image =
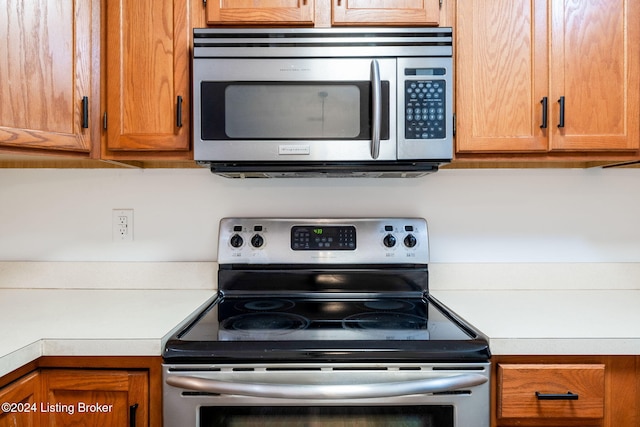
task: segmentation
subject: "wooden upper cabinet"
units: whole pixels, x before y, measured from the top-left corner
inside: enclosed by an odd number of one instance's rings
[[[440,16],[440,0],[332,0],[332,25],[427,25],[438,26]]]
[[[456,50],[456,75],[457,153],[490,152],[496,153],[519,152],[578,151],[600,150],[607,151],[638,149],[639,144],[639,71],[640,52],[635,43],[639,36],[640,3],[630,0],[567,2],[560,0],[498,0],[490,2],[471,0],[457,3]],[[562,112],[560,99],[565,106]]]
[[[550,112],[552,118],[551,127],[552,134],[550,148],[554,150],[610,149],[635,149],[639,147],[640,50],[637,45],[640,38],[640,2],[635,0],[563,1],[553,0],[552,5],[552,28],[550,78],[551,82],[550,97],[553,107]],[[558,100],[564,96],[564,127],[559,127],[560,107]]]
[[[245,24],[249,25],[253,24],[313,25],[314,21],[314,0],[207,0],[206,8],[207,23],[211,25],[232,24],[232,25]]]
[[[547,132],[540,128],[543,118],[541,101],[548,96],[547,18],[545,1],[518,0],[497,0],[493,1],[469,0],[457,3],[456,48],[456,73],[457,77],[456,94],[456,143],[458,152],[481,151],[542,151],[547,149]]]
[[[27,2],[4,2],[0,9],[0,106],[0,147],[36,151],[44,149],[87,155],[91,150],[93,141],[98,141],[99,133],[92,127],[95,117],[99,117],[99,3],[95,0],[56,1],[52,0],[34,0]]]
[[[144,1],[140,0],[106,1],[106,140],[102,153],[102,158],[147,158],[151,157],[186,158],[190,147],[190,86],[189,51],[190,31],[188,2],[177,0]]]
[[[206,5],[207,24],[212,25],[301,25],[305,26],[354,25],[430,25],[437,26],[440,19],[440,0],[207,0]]]

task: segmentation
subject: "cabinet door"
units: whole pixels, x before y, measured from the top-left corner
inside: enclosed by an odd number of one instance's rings
[[[131,425],[142,426],[148,426],[148,375],[144,372],[112,370],[46,369],[41,372],[43,385],[43,400],[52,410],[48,412],[42,412],[41,422],[43,426],[53,426],[60,427],[81,425],[86,427],[101,426],[126,427]],[[131,423],[131,417],[135,417],[135,421]]]
[[[206,7],[207,23],[212,25],[221,24],[270,24],[311,25],[314,23],[314,0],[211,0],[206,2]]]
[[[521,152],[546,151],[548,147],[547,129],[543,128],[543,99],[548,98],[547,11],[546,0],[467,0],[457,3],[456,55],[456,147],[458,153],[477,152]]]
[[[136,152],[132,158],[140,158],[140,152],[187,152],[190,146],[189,48],[188,2],[177,0],[123,0],[106,2],[107,24],[106,63],[107,125],[106,146],[102,154],[103,158],[127,158],[127,153]]]
[[[439,10],[440,4],[439,0],[333,0],[332,21],[334,25],[373,25],[377,24],[406,25],[430,25],[437,26],[439,22],[440,11]]]
[[[597,150],[638,149],[639,128],[640,66],[640,50],[637,43],[640,37],[640,3],[636,0],[613,0],[579,1],[552,0],[551,87],[550,93],[552,125],[551,150]],[[564,127],[558,127],[561,113],[558,100],[564,96]]]
[[[498,368],[498,408],[497,412],[498,418],[551,419],[575,420],[582,419],[602,419],[604,415],[605,389],[605,364],[500,364]]]
[[[34,372],[20,379],[8,386],[0,390],[0,403],[7,404],[5,403],[16,404],[11,411],[0,410],[0,427],[32,427],[39,426],[38,419],[40,407],[39,386],[40,384],[38,372]]]
[[[15,0],[4,1],[0,9],[0,90],[2,100],[0,104],[0,146],[20,150],[52,150],[89,154],[92,144],[92,131],[93,121],[88,119],[99,115],[99,69],[98,36],[99,9],[98,2],[91,0],[57,1],[53,0],[35,0],[27,2]]]

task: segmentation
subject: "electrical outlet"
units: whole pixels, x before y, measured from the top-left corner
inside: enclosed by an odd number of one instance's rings
[[[112,214],[112,240],[115,242],[133,242],[133,209],[113,209]]]

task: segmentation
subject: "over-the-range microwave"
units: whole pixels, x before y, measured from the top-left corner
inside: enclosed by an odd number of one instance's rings
[[[230,177],[366,176],[403,177],[421,176],[438,170],[439,165],[451,161],[453,154],[453,115],[452,28],[210,29],[194,29],[193,68],[194,122],[194,157],[200,164],[209,166],[214,173]]]

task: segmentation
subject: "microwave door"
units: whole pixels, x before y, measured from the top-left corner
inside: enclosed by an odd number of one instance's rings
[[[396,60],[391,58],[351,58],[251,59],[196,58],[200,63],[194,65],[194,95],[195,101],[194,144],[196,160],[213,161],[367,161],[396,159]]]

